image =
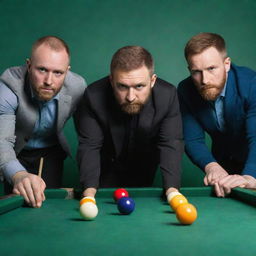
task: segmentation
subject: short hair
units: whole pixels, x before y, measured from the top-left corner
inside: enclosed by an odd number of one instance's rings
[[[213,47],[217,49],[223,56],[223,58],[227,57],[227,53],[226,48],[225,41],[220,35],[213,33],[208,33],[204,32],[196,35],[191,38],[188,42],[185,47],[184,54],[187,61],[191,56],[202,53],[202,52],[208,48]]]
[[[59,51],[65,49],[66,53],[67,52],[69,59],[70,57],[70,51],[68,46],[65,41],[60,38],[59,38],[55,36],[44,36],[35,41],[33,45],[32,46],[31,55],[33,55],[34,51],[40,46],[44,44],[46,44],[50,48],[56,51]]]
[[[116,51],[112,58],[110,70],[112,75],[113,75],[114,71],[117,70],[131,71],[139,68],[143,66],[144,65],[148,68],[151,75],[153,75],[154,71],[154,64],[152,56],[146,49],[140,46],[125,46]]]

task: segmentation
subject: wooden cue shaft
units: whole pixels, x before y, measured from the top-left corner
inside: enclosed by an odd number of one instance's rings
[[[38,174],[39,178],[40,177],[42,176],[42,172],[44,159],[42,156],[40,159],[39,169]]]

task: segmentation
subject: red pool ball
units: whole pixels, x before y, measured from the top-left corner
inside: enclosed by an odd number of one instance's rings
[[[116,202],[121,198],[124,197],[129,197],[129,195],[127,191],[128,190],[122,189],[124,188],[120,188],[116,190],[115,190],[113,194],[113,197]]]

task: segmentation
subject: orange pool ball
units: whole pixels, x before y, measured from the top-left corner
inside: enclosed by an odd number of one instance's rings
[[[176,212],[176,216],[180,223],[187,225],[192,224],[197,218],[197,211],[195,207],[191,204],[187,203],[188,204],[181,204],[181,205],[177,207]]]
[[[172,199],[169,203],[171,207],[175,212],[176,210],[176,209],[179,205],[183,204],[188,203],[188,201],[185,196],[181,195],[176,195],[176,196],[172,198]]]

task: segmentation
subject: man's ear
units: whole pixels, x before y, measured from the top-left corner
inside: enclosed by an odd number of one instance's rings
[[[113,77],[110,73],[109,78],[110,82],[113,89],[114,84],[113,86]]]
[[[154,73],[151,78],[151,88],[153,88],[155,84],[157,77],[156,73],[155,75]]]
[[[225,69],[227,73],[230,69],[231,65],[231,58],[230,57],[226,57],[224,61]]]
[[[28,71],[30,69],[31,65],[31,60],[32,59],[28,58],[26,60],[26,64]]]

